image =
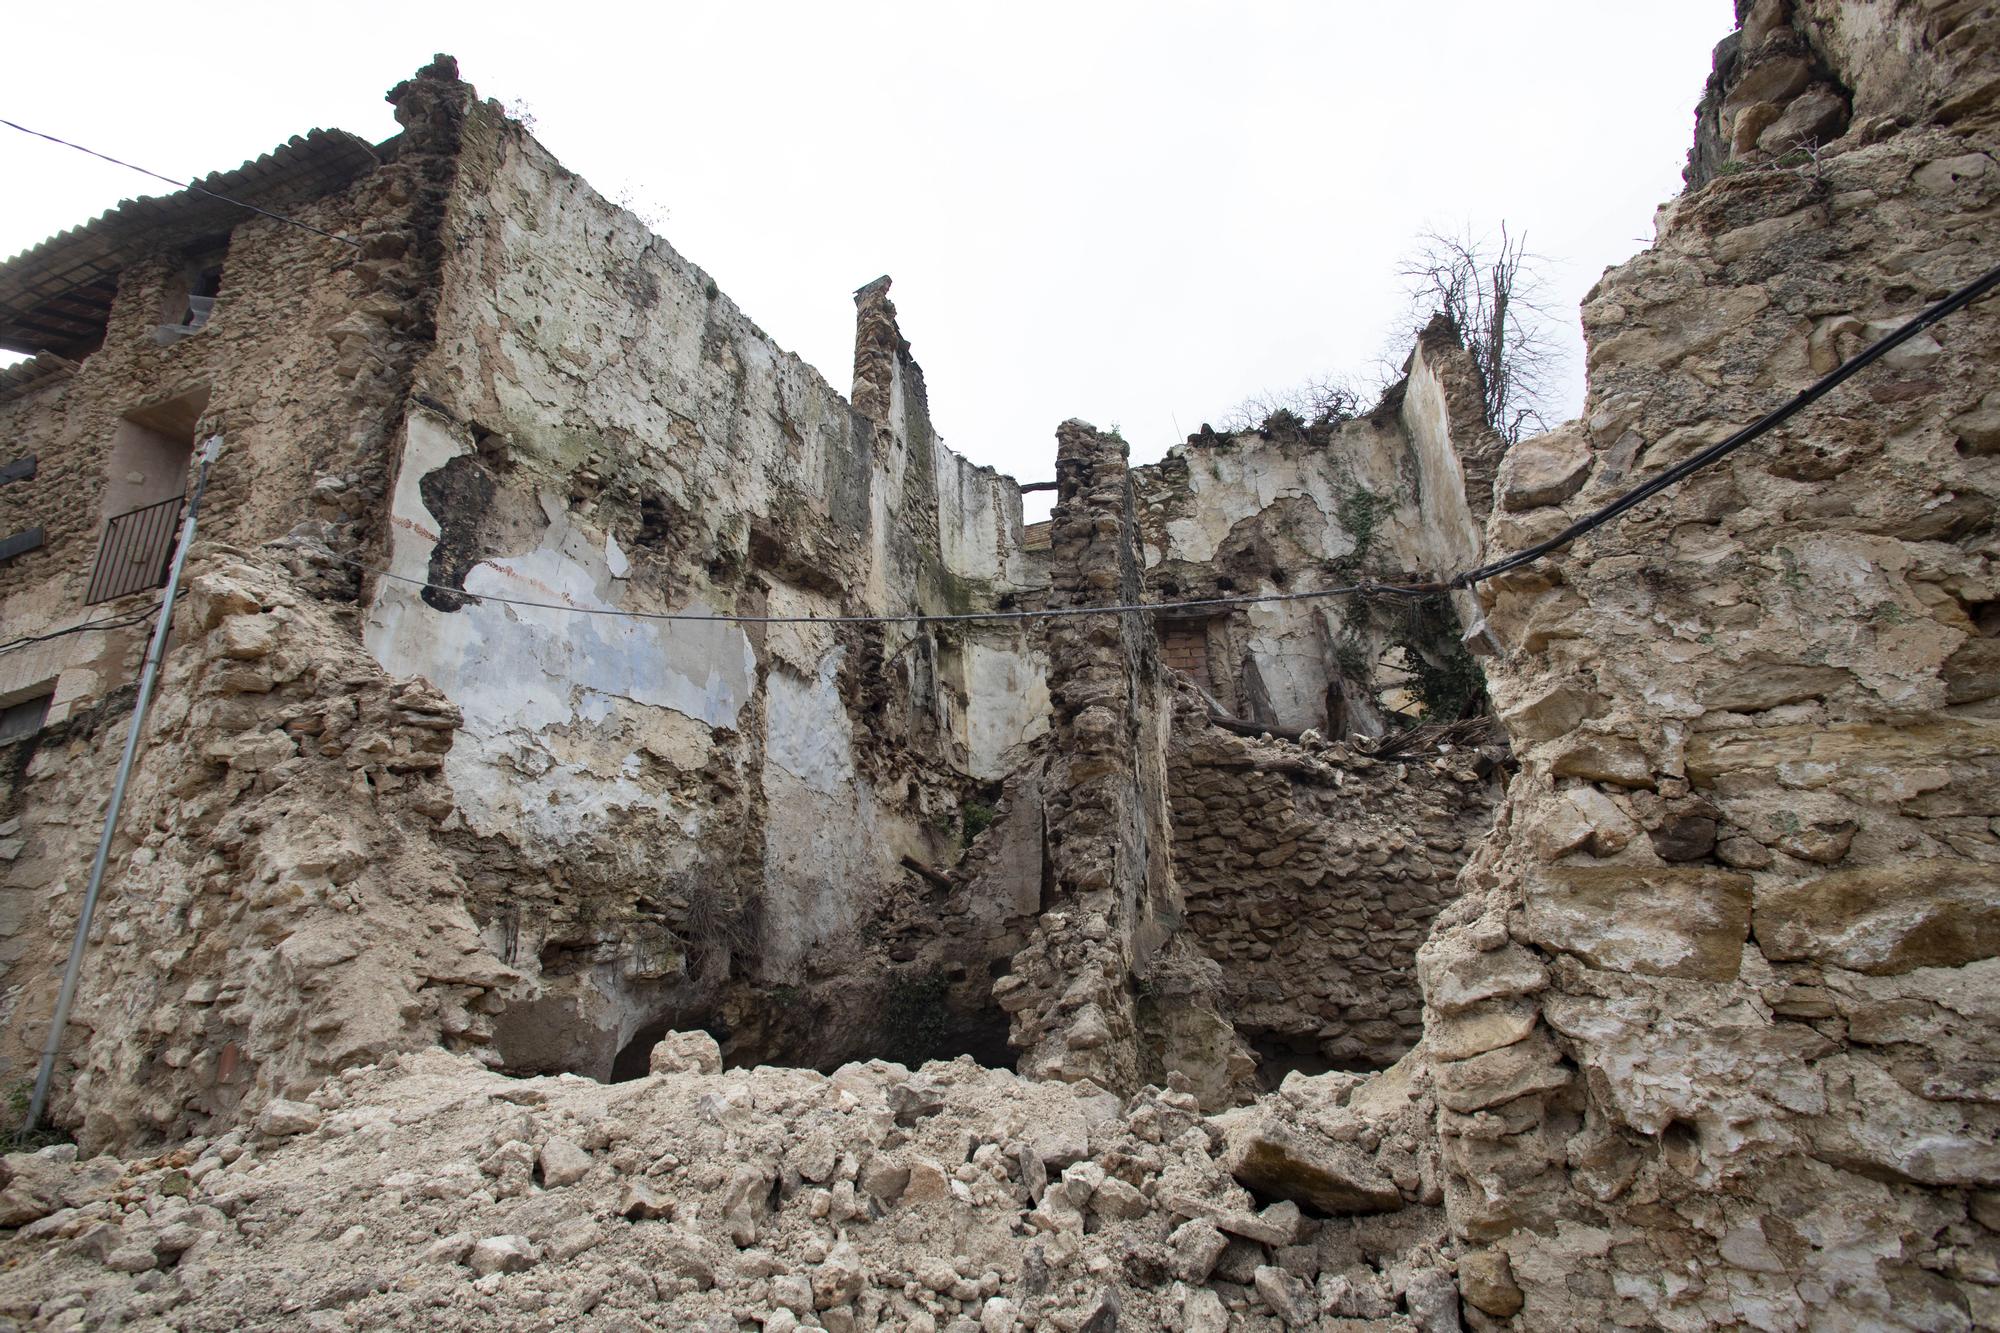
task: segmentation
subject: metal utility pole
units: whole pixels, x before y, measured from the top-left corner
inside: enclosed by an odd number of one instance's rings
[[[44,1046],[23,1131],[32,1132],[39,1124],[47,1103],[54,1067],[81,970],[94,910],[99,896],[126,789],[142,735],[144,723],[170,633],[172,614],[184,562],[195,536],[198,513],[209,469],[222,446],[221,436],[211,436],[197,454],[197,474],[175,548],[155,629],[143,665],[128,733],[115,779],[48,1035]]]

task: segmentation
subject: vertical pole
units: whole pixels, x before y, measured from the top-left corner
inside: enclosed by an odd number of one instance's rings
[[[170,633],[171,619],[184,562],[195,535],[198,513],[208,473],[222,442],[219,435],[206,440],[198,454],[196,479],[173,556],[155,630],[143,665],[129,730],[115,779],[50,1027],[43,1050],[23,1131],[32,1132],[38,1125],[47,1103],[54,1067],[80,974],[93,915],[100,892],[126,789],[142,735],[144,723]]]

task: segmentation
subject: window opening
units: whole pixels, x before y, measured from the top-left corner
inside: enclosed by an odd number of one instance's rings
[[[10,745],[33,735],[40,730],[46,720],[53,698],[53,690],[0,709],[0,745]]]
[[[119,422],[110,450],[100,508],[105,524],[84,604],[88,605],[163,586],[177,531],[197,422],[209,398],[204,386],[129,413]]]
[[[202,329],[211,318],[220,294],[227,243],[225,239],[199,251],[190,253],[177,276],[169,282],[155,341],[167,345]]]

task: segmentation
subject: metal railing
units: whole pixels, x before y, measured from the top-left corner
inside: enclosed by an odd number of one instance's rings
[[[162,586],[166,580],[183,500],[179,495],[114,516],[106,526],[84,604],[91,605]]]

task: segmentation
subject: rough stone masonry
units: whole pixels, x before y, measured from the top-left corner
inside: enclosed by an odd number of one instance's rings
[[[1990,304],[1955,315],[1779,431],[1550,558],[1443,602],[1268,602],[1183,614],[954,623],[940,615],[1261,594],[1455,569],[1529,544],[1764,412],[2000,255],[2000,10],[1972,0],[1756,0],[1717,50],[1686,173],[1649,249],[1604,277],[1584,304],[1590,394],[1582,419],[1503,451],[1451,328],[1426,329],[1395,388],[1365,416],[1192,436],[1153,466],[1080,421],[1057,430],[1055,519],[1024,528],[1018,486],[945,446],[883,279],[861,288],[850,394],[778,348],[698,269],[563,168],[440,59],[391,93],[404,132],[382,145],[318,130],[208,185],[360,242],[351,249],[193,194],[115,211],[0,265],[0,345],[34,355],[0,373],[1,464],[0,665],[0,1076],[19,1082],[46,1027],[156,591],[137,515],[176,501],[195,439],[226,441],[57,1075],[58,1142],[0,1158],[0,1318],[31,1327],[651,1327],[738,1330],[1976,1329],[2000,1324],[2000,572],[2000,325]],[[1426,677],[1478,677],[1492,714],[1414,725]],[[919,616],[864,624],[640,620],[579,612]]]

